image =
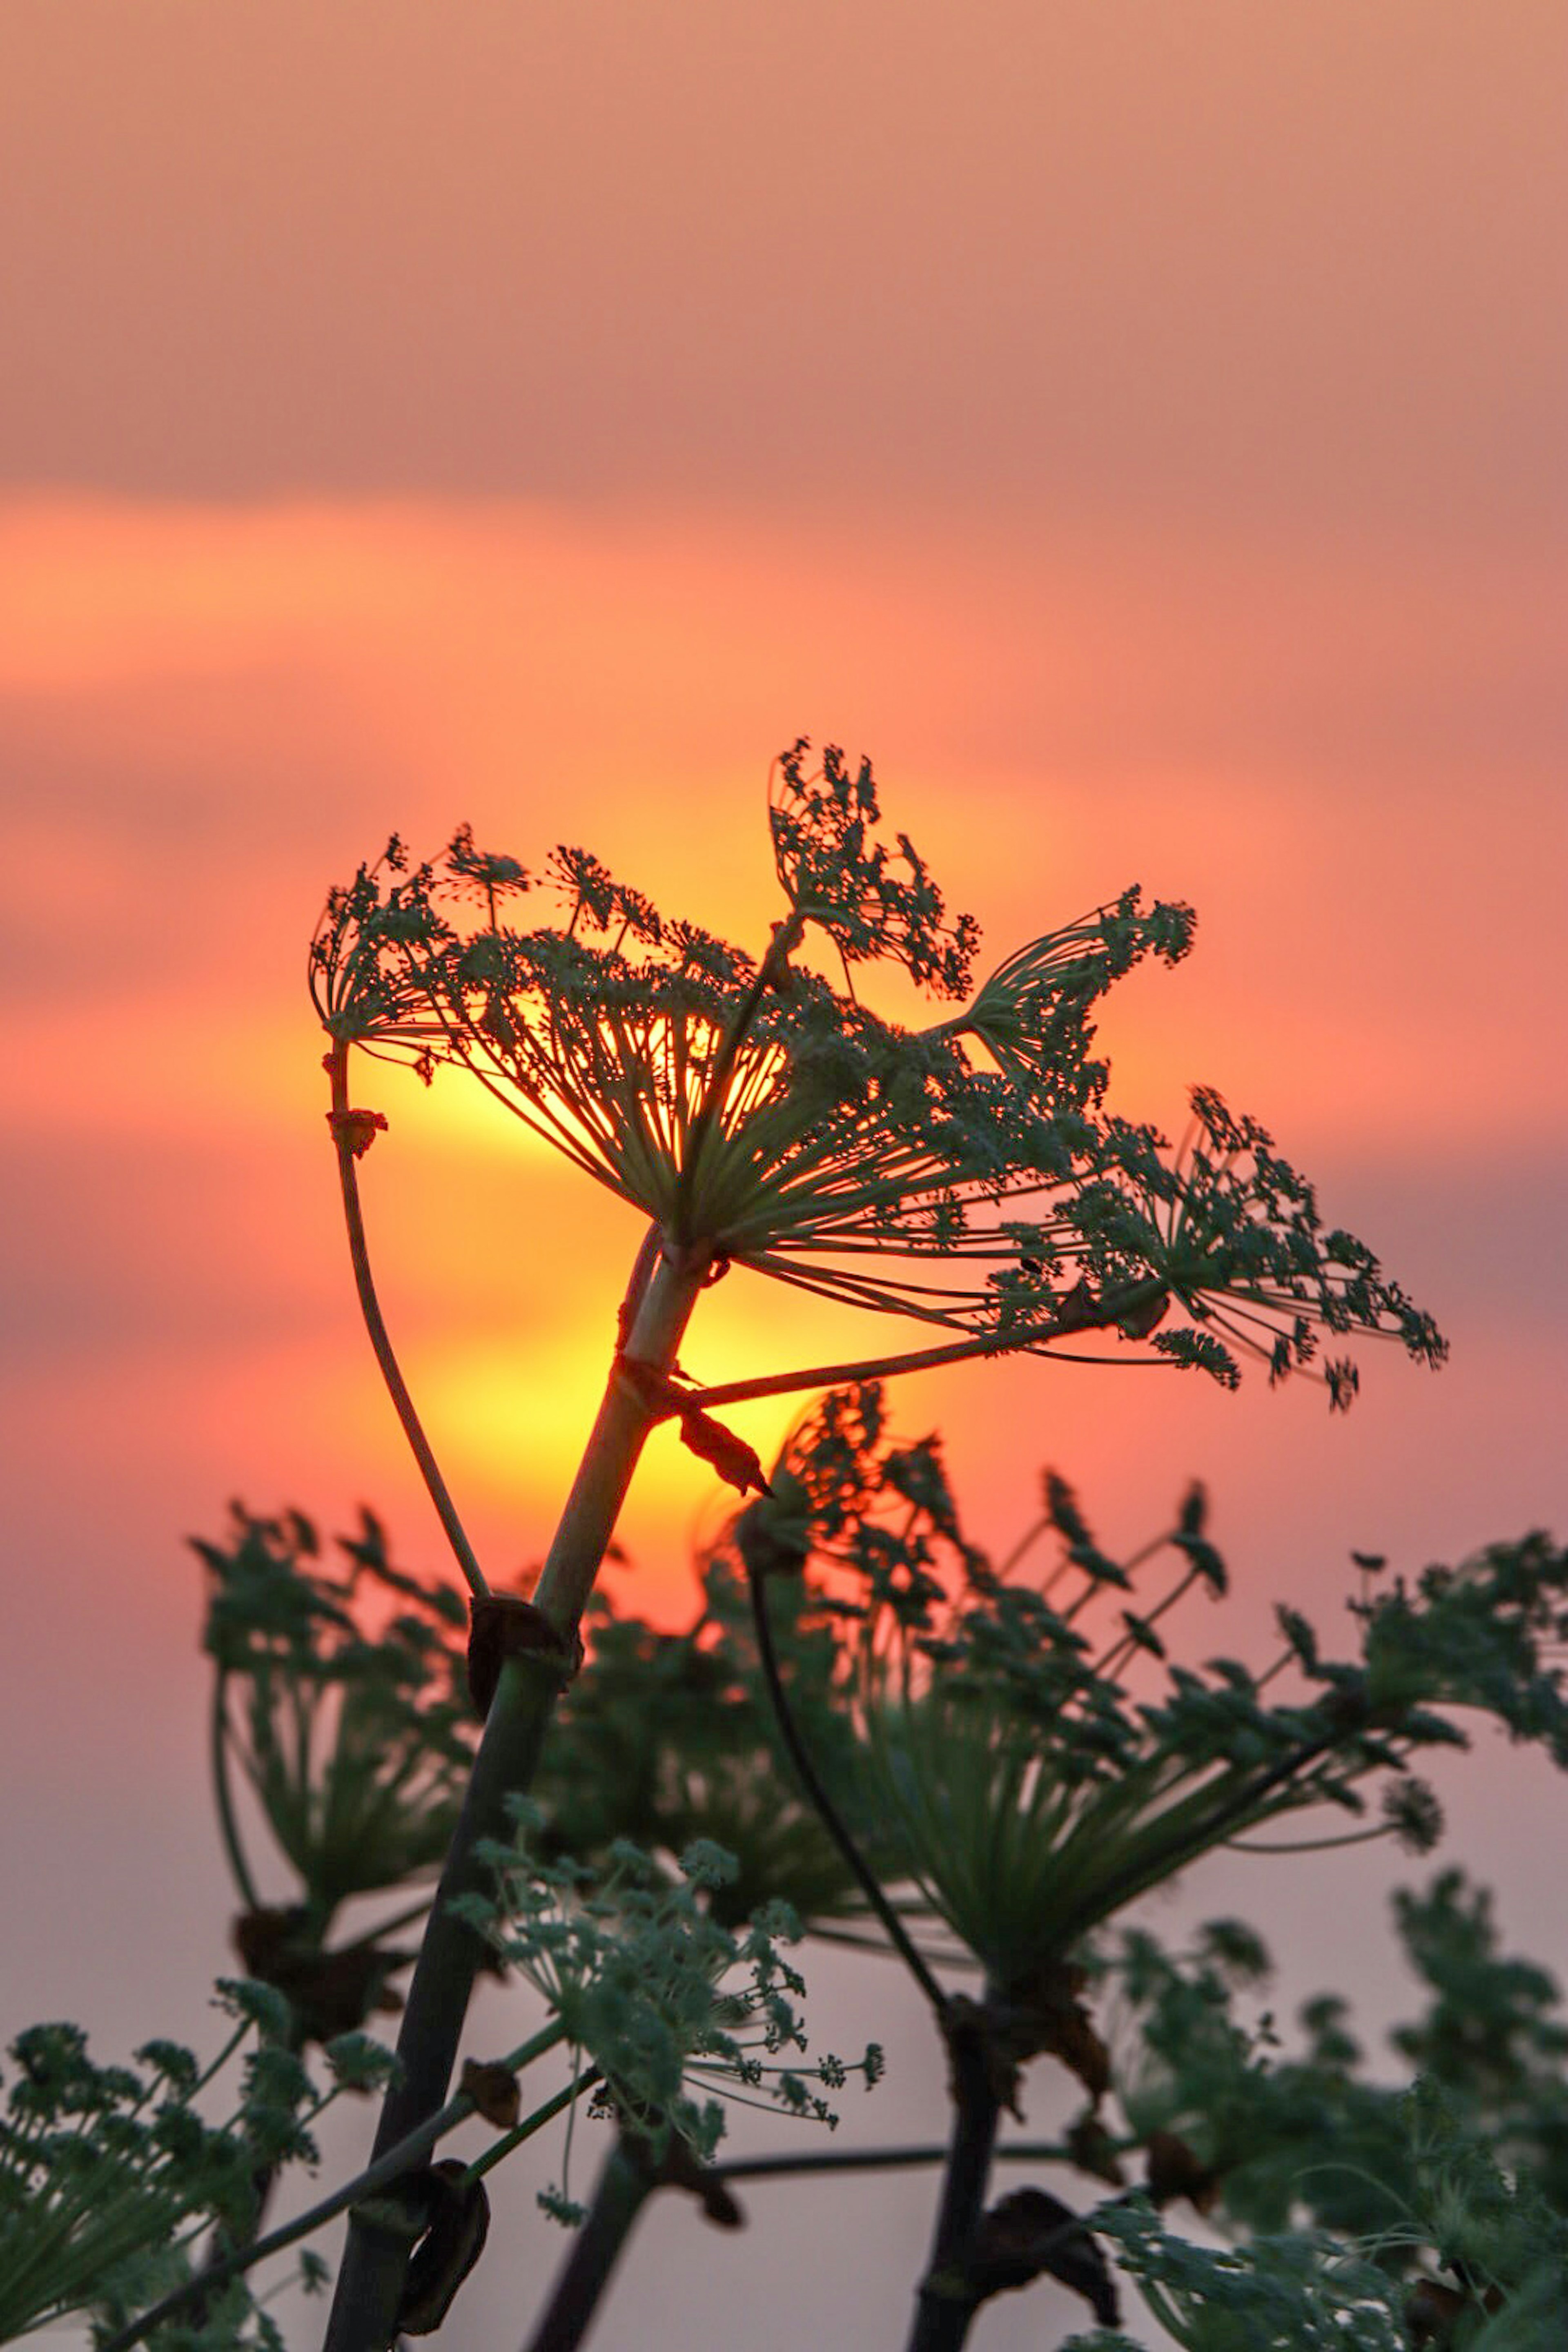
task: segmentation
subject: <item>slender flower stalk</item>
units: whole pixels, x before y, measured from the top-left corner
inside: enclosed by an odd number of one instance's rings
[[[710,2168],[715,2178],[727,2183],[852,2172],[926,2168],[947,2162],[951,2144],[935,2142],[853,2148],[818,2148],[722,2160]],[[1068,2164],[1078,2161],[1079,2151],[1070,2139],[1039,2140],[1000,2141],[992,2150],[992,2164],[1016,2162]],[[1139,2145],[1130,2138],[1124,2142],[1108,2139],[1108,2153],[1119,2155]]]
[[[525,2352],[574,2352],[587,2338],[612,2276],[647,2204],[662,2188],[682,2188],[703,2202],[709,2220],[724,2228],[739,2227],[743,2216],[729,2192],[731,2184],[932,2168],[947,2163],[951,2147],[943,2143],[804,2149],[719,2160],[687,2178],[671,2178],[651,2166],[635,2141],[623,2133],[602,2163],[585,2220],[576,2231],[542,2311],[527,2335]],[[1004,2141],[992,2149],[992,2163],[1073,2163],[1077,2152],[1069,2139]],[[1111,2153],[1121,2153],[1122,2142],[1107,2141]]]
[[[324,1058],[332,1093],[329,1120],[332,1129],[351,1258],[360,1306],[377,1361],[400,1423],[469,1591],[485,1595],[489,1588],[423,1429],[387,1332],[372,1275],[355,1165],[376,1131],[376,1115],[353,1109],[349,1101],[347,1046],[339,1042]]]
[[[799,1780],[892,1945],[942,2021],[947,2011],[946,1996],[867,1862],[815,1768],[794,1718],[784,1687],[770,1627],[765,1577],[753,1571],[749,1580],[759,1654],[780,1732]]]
[[[1163,1301],[1165,1285],[1152,1278],[1101,1300],[1078,1302],[1056,1318],[921,1349],[694,1388],[686,1402],[701,1410],[811,1390],[843,1387],[1026,1350],[1040,1350],[1062,1335],[1121,1327],[1128,1319]],[[1052,1360],[1155,1363],[1164,1360],[1072,1357],[1052,1345]]]
[[[996,2068],[984,2023],[984,2004],[976,2005],[972,2021],[950,2023],[946,2037],[953,2116],[930,2257],[919,2287],[908,2352],[960,2352],[980,2300],[972,2277],[972,2254],[984,2204],[1002,2105]]]

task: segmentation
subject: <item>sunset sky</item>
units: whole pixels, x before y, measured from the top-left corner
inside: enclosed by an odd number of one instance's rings
[[[1178,1128],[1194,1079],[1255,1112],[1453,1340],[1439,1377],[1373,1349],[1348,1420],[1315,1387],[1001,1362],[919,1379],[896,1402],[910,1434],[940,1426],[977,1533],[1004,1543],[1057,1465],[1112,1545],[1139,1542],[1200,1474],[1239,1593],[1226,1647],[1259,1643],[1282,1597],[1336,1617],[1352,1544],[1410,1568],[1568,1517],[1563,1430],[1568,1317],[1563,566],[1567,17],[1543,0],[997,0],[984,8],[892,0],[10,0],[0,20],[0,1274],[6,1609],[0,2041],[39,2014],[79,2015],[109,2049],[199,2023],[229,1904],[207,1818],[193,1534],[216,1529],[230,1495],[345,1524],[363,1497],[420,1567],[442,1553],[353,1311],[303,965],[321,899],[393,831],[434,852],[461,820],[528,863],[579,841],[669,910],[755,944],[780,910],[764,822],[768,761],[799,733],[874,757],[889,809],[1000,956],[1135,881],[1199,909],[1192,958],[1130,981],[1105,1017],[1116,1108]],[[363,1173],[373,1248],[405,1366],[483,1556],[499,1580],[539,1558],[603,1380],[637,1222],[461,1087],[370,1074],[361,1091],[391,1122]],[[1565,1792],[1491,1746],[1453,1800],[1453,1853],[1497,1881],[1507,1934],[1549,1963],[1568,1952],[1568,1892],[1521,1824]],[[1196,1911],[1247,1906],[1289,1948],[1291,1999],[1380,1944],[1382,1854],[1290,1882],[1220,1874]],[[713,1380],[862,1352],[902,1336],[735,1276],[703,1303],[684,1360]],[[763,2352],[850,2322],[891,2341],[928,2215],[908,2183],[864,2192],[888,2277],[825,2257],[747,2339]],[[716,2252],[681,2215],[638,2249],[644,2314],[710,2342],[752,2260],[786,2280],[810,2190],[786,2221]],[[666,1432],[650,1447],[614,1590],[678,1620],[715,1489]],[[520,2335],[500,2266],[479,2275],[444,2339],[460,2352]],[[889,2092],[876,2137],[939,2124],[936,2079]],[[1037,2341],[1037,2307],[1009,2298],[976,2334],[989,2352]],[[855,1979],[827,2041],[875,2030],[876,2001]],[[647,2339],[623,2300],[596,2338],[611,2352]],[[766,1454],[792,1409],[736,1413]]]

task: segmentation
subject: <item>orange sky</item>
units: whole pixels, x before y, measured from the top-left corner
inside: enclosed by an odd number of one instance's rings
[[[273,1365],[251,1394],[242,1460],[213,1465],[219,1479],[278,1480],[300,1444],[292,1419],[338,1432],[292,1473],[362,1484],[406,1475],[348,1312],[299,959],[319,894],[394,825],[433,848],[460,814],[536,863],[556,836],[580,837],[669,907],[756,940],[775,909],[762,795],[765,764],[807,702],[827,705],[832,732],[879,747],[892,818],[913,828],[956,901],[977,908],[994,954],[1135,880],[1200,907],[1199,949],[1179,973],[1142,973],[1108,1016],[1124,1108],[1175,1124],[1198,1076],[1258,1110],[1436,1311],[1517,1331],[1520,1300],[1487,1304],[1503,1230],[1544,1202],[1564,1083],[1540,1050],[1559,975],[1548,947],[1564,828],[1544,769],[1546,706],[1522,709],[1508,779],[1480,793],[1463,748],[1518,672],[1549,666],[1533,577],[1476,644],[1454,583],[1429,578],[1413,600],[1372,573],[1345,617],[1326,578],[1196,550],[1185,568],[1200,608],[1154,598],[1132,551],[1027,562],[1017,542],[889,531],[892,555],[817,530],[639,512],[616,521],[516,505],[164,509],[76,501],[19,504],[0,523],[0,685],[17,802],[7,877],[10,1115],[47,1200],[72,1185],[114,1197],[109,1227],[86,1215],[33,1289],[82,1300],[81,1349],[211,1346],[200,1322],[252,1308]],[[538,1544],[602,1370],[605,1321],[636,1237],[624,1214],[449,1077],[431,1096],[379,1072],[363,1081],[395,1122],[365,1180],[389,1295],[455,1467],[514,1545]],[[851,1318],[825,1344],[804,1306],[736,1282],[707,1304],[689,1351],[715,1378],[868,1349]],[[1050,1381],[1050,1405],[1100,1454],[1153,1409],[1146,1378],[1070,1381],[1028,1368],[944,1381],[939,1409],[956,1429],[996,1430],[996,1394]],[[1374,1366],[1365,1418],[1419,1423],[1436,1397],[1392,1359]],[[671,1510],[691,1503],[695,1466],[661,1447],[644,1483]],[[1197,1415],[1227,1447],[1221,1399],[1162,1396],[1158,1414]],[[1424,1201],[1472,1200],[1446,1259]],[[664,1516],[648,1563],[667,1596],[682,1551]],[[1464,1491],[1433,1513],[1432,1540],[1453,1522],[1487,1531]],[[1313,1433],[1342,1471],[1360,1434]],[[1310,1409],[1305,1397],[1279,1401],[1281,1442]],[[147,1321],[152,1289],[188,1310]],[[768,1365],[748,1333],[766,1314]],[[786,1413],[757,1412],[769,1443]]]
[[[302,965],[321,896],[395,828],[435,849],[460,818],[528,862],[579,840],[668,908],[754,942],[776,911],[763,803],[769,758],[799,731],[872,753],[888,803],[996,955],[1135,881],[1199,908],[1194,956],[1131,982],[1106,1018],[1120,1108],[1176,1124],[1194,1078],[1257,1112],[1454,1340],[1440,1379],[1373,1354],[1350,1419],[1330,1422],[1321,1391],[1025,1364],[923,1377],[898,1403],[911,1433],[941,1424],[979,1532],[1001,1541],[1029,1512],[1043,1462],[1068,1471],[1110,1541],[1138,1541],[1197,1472],[1241,1591],[1232,1647],[1287,1593],[1332,1609],[1352,1543],[1419,1564],[1568,1514],[1562,1464],[1564,1149],[1562,456],[1561,158],[1550,131],[1566,42],[1544,6],[999,6],[987,37],[936,5],[515,8],[162,6],[127,17],[15,0],[0,30],[0,272],[26,326],[0,370],[0,1073],[7,1787],[48,1786],[5,1824],[10,1870],[44,1890],[7,1951],[4,2031],[47,2007],[167,2031],[222,1963],[202,1767],[195,1577],[178,1538],[216,1526],[229,1493],[343,1521],[361,1496],[381,1507],[411,1562],[440,1555],[353,1310]],[[498,1574],[538,1556],[602,1377],[636,1224],[450,1077],[366,1084],[393,1123],[363,1171],[388,1318],[480,1549]],[[736,1276],[704,1302],[685,1360],[714,1379],[868,1348],[876,1331]],[[712,1485],[665,1433],[632,1503],[627,1600],[675,1612]],[[1502,1840],[1488,1856],[1520,1938],[1562,1948],[1568,1905]],[[117,1991],[103,1985],[102,1919],[134,1957]],[[1296,1919],[1307,1962],[1336,1963],[1310,1904]],[[736,1417],[765,1452],[788,1415],[776,1404]]]

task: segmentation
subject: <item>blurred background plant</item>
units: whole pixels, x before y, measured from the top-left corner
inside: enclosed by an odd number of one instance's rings
[[[220,2242],[245,2242],[254,2231],[260,2201],[257,2182],[287,2165],[316,2162],[312,2125],[343,2089],[368,2089],[385,2078],[388,2056],[358,2033],[334,2038],[323,2052],[332,2085],[322,2093],[291,2046],[291,2012],[273,1988],[254,1980],[220,1980],[216,2000],[233,2029],[205,2068],[183,2043],[158,2039],[138,2049],[133,2065],[101,2065],[89,2058],[86,2035],[75,2024],[40,2024],[19,2034],[7,2052],[12,2077],[0,2119],[0,2343],[78,2314],[90,2315],[94,2342],[102,2342],[147,2304],[196,2277],[195,2251],[210,2231]],[[177,2334],[158,2339],[169,2352],[222,2352],[232,2345],[281,2352],[282,2336],[239,2277],[216,2288]],[[199,2104],[249,2043],[223,2121],[209,2122]],[[297,2274],[308,2289],[319,2287],[328,2273],[317,2254],[305,2252]]]
[[[536,2020],[503,2066],[469,2065],[438,2129],[479,2111],[500,2135],[469,2163],[429,2161],[434,2137],[362,2194],[412,2246],[403,2331],[437,2329],[484,2243],[489,2169],[586,2098],[611,2135],[582,2205],[561,2168],[546,2205],[574,2233],[526,2343],[561,2352],[587,2337],[637,2218],[658,2189],[679,2189],[726,2231],[743,2222],[739,2187],[795,2173],[925,2164],[944,2182],[913,2342],[959,2344],[990,2296],[1048,2277],[1089,2303],[1096,2347],[1124,2346],[1118,2271],[1178,2344],[1546,2349],[1561,2340],[1568,2179],[1568,2031],[1552,1977],[1500,1951],[1487,1895],[1454,1868],[1396,1899],[1397,1930],[1426,1999],[1392,2038],[1393,2069],[1372,2068],[1334,1990],[1305,2005],[1288,2044],[1262,2003],[1271,1965],[1263,1937],[1240,1919],[1212,1921],[1187,1949],[1167,1950],[1133,1906],[1216,1848],[1321,1843],[1381,1838],[1425,1853],[1442,1819],[1412,1759],[1464,1745],[1467,1709],[1568,1761],[1568,1723],[1554,1661],[1568,1594],[1568,1557],[1537,1536],[1405,1582],[1367,1557],[1338,1659],[1299,1612],[1280,1611],[1280,1648],[1259,1674],[1223,1656],[1194,1668],[1169,1654],[1182,1602],[1229,1591],[1201,1491],[1183,1496],[1169,1529],[1122,1559],[1102,1550],[1071,1487],[1045,1473],[1038,1517],[998,1566],[967,1538],[937,1440],[897,1434],[875,1383],[830,1392],[795,1425],[760,1497],[732,1514],[699,1561],[700,1605],[683,1630],[658,1629],[598,1599],[537,1788],[467,1907]],[[190,2104],[213,2075],[173,2045],[149,2045],[132,2071],[92,2068],[76,2028],[41,2028],[17,2044],[5,2192],[32,2249],[3,2317],[12,2332],[70,2308],[91,2310],[97,2341],[193,2352],[276,2341],[243,2280],[273,2169],[312,2154],[307,2126],[321,2105],[299,2053],[319,2041],[342,2086],[379,2080],[390,2062],[353,2028],[393,1994],[395,1927],[422,1910],[477,1731],[464,1681],[462,1597],[395,1567],[373,1514],[332,1554],[300,1514],[235,1515],[224,1539],[205,1543],[216,1807],[243,1903],[235,1937],[265,1981],[232,1989],[244,2032],[262,2032],[236,2116],[205,2125]],[[955,2126],[947,2147],[784,2145],[777,2154],[726,2158],[715,2089],[825,2123],[847,2079],[881,2063],[805,2054],[799,1979],[780,1946],[801,1932],[913,1966],[947,2049]],[[1050,2137],[997,2137],[1045,2057]],[[568,2062],[564,2086],[524,2116],[515,2076],[555,2050]],[[342,1909],[363,1898],[398,1907],[353,1941],[329,1939]],[[988,2203],[993,2160],[1032,2162],[1044,2177]],[[1176,2236],[1169,2212],[1184,2200],[1223,2245]],[[133,2314],[183,2298],[138,2333]]]
[[[1021,2110],[1021,2073],[1034,2057],[1053,2057],[1088,2096],[1065,2144],[1082,2168],[1120,2181],[1128,2154],[1141,2147],[1151,2185],[1212,2207],[1219,2182],[1247,2158],[1227,2213],[1250,2228],[1280,2227],[1312,2196],[1298,2183],[1335,2122],[1324,2067],[1334,2053],[1332,2005],[1313,2011],[1310,2062],[1282,2074],[1259,2074],[1227,2021],[1203,2009],[1184,1979],[1152,2000],[1155,1946],[1127,1948],[1144,2073],[1113,2126],[1104,2117],[1116,2077],[1095,1972],[1096,1935],[1130,1906],[1220,1848],[1289,1851],[1255,1832],[1313,1813],[1304,1848],[1384,1836],[1425,1853],[1442,1833],[1436,1798],[1410,1769],[1421,1751],[1467,1746],[1461,1716],[1479,1712],[1568,1764],[1568,1720],[1556,1659],[1568,1595],[1568,1556],[1537,1536],[1405,1582],[1363,1557],[1352,1656],[1334,1659],[1300,1611],[1279,1611],[1282,1648],[1260,1674],[1223,1656],[1198,1669],[1169,1658],[1170,1616],[1194,1589],[1220,1601],[1229,1583],[1198,1487],[1183,1497],[1171,1529],[1121,1561],[1100,1549],[1068,1483],[1047,1472],[1041,1518],[999,1570],[963,1540],[934,1446],[923,1454],[927,1507],[952,1541],[947,1580],[860,1551],[858,1588],[845,1597],[844,1497],[859,1525],[890,1482],[879,1396],[828,1399],[790,1442],[767,1496],[747,1506],[732,1533],[749,1571],[765,1667],[781,1570],[837,1617],[843,1654],[828,1685],[851,1735],[813,1745],[782,1668],[768,1678],[782,1726],[846,1857],[858,1856],[881,1925],[921,1986],[948,2049],[955,2117],[934,2242],[911,2347],[956,2347],[987,2296],[1048,2271],[1079,2288],[1102,2319],[1116,2303],[1109,2275],[1079,2219],[1048,2191],[1017,2191],[987,2212],[984,2200],[1001,2112]],[[1401,1920],[1443,1976],[1444,1999],[1397,2046],[1407,2063],[1466,2098],[1458,2128],[1527,2164],[1543,2196],[1559,2191],[1563,2046],[1548,1978],[1494,1960],[1484,1897],[1466,1909],[1451,1877],[1424,1901],[1406,1896]],[[1225,2140],[1226,2109],[1212,2079],[1192,2101],[1205,2126],[1194,2143],[1151,2090],[1173,2048],[1190,2086],[1205,2053],[1233,2069],[1253,2103]],[[1453,2270],[1452,2239],[1422,2234],[1416,2179],[1388,2158],[1381,2179],[1407,2184],[1397,2243]],[[1249,1929],[1211,1938],[1205,1986],[1264,1965]],[[939,1957],[903,1927],[913,1905],[951,1940]],[[1391,2094],[1365,2091],[1362,2106],[1404,2146]],[[1394,2227],[1391,2214],[1352,2216],[1324,2211],[1356,2240]],[[1058,1554],[1041,1580],[1020,1574],[1027,1551],[1049,1533]],[[955,1990],[942,1979],[957,1946],[980,1979]],[[1471,2292],[1463,2264],[1447,2294]],[[1163,1560],[1174,1570],[1143,1600]]]
[[[216,1810],[225,1850],[244,1907],[234,1925],[235,1943],[249,1971],[287,1995],[302,2042],[356,2028],[374,2010],[399,2006],[390,1979],[414,1955],[381,1939],[424,1916],[429,1899],[405,1905],[393,1920],[331,1951],[326,1937],[341,1908],[353,1898],[404,1893],[435,1874],[450,1841],[478,1734],[455,1640],[468,1625],[465,1603],[448,1584],[416,1578],[392,1563],[380,1521],[365,1510],[357,1535],[336,1538],[337,1566],[325,1562],[318,1529],[299,1511],[262,1518],[234,1506],[226,1541],[195,1541],[210,1577],[204,1644],[214,1664],[210,1752]],[[244,1838],[236,1794],[236,1771],[270,1833],[269,1866],[281,1864],[291,1883],[282,1902],[264,1900]]]

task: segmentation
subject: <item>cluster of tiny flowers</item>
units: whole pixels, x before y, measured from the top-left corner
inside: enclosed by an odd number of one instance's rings
[[[872,2084],[880,2071],[880,2053],[872,2048],[854,2069],[830,2055],[808,2066],[798,2001],[805,1987],[779,1948],[800,1933],[795,1917],[782,1903],[766,1906],[738,1931],[723,1927],[704,1897],[734,1877],[735,1860],[710,1839],[692,1841],[673,1875],[647,1853],[624,1838],[612,1843],[602,1870],[568,1858],[542,1859],[543,1816],[529,1800],[513,1798],[514,1843],[486,1842],[479,1853],[495,1874],[496,1895],[459,1897],[458,1909],[539,1993],[563,2025],[579,2063],[585,2054],[602,2076],[605,2102],[657,2149],[674,2133],[703,2161],[711,2157],[725,2126],[720,2095],[758,2097],[792,2115],[834,2126],[837,2116],[822,2093],[841,2088],[852,2070]]]
[[[1192,910],[1131,891],[1005,961],[964,1009],[921,1029],[882,1019],[853,992],[850,968],[882,959],[950,1002],[969,990],[979,935],[972,917],[954,916],[905,835],[884,842],[875,778],[831,747],[811,772],[803,741],[775,763],[769,823],[787,911],[760,958],[660,912],[581,848],[558,848],[539,874],[458,833],[439,862],[411,867],[400,843],[331,897],[311,952],[311,991],[333,1049],[467,1068],[539,1135],[655,1223],[670,1244],[846,1301],[955,1328],[995,1346],[1042,1349],[1099,1332],[1113,1346],[1155,1337],[1156,1356],[1235,1381],[1235,1346],[1263,1357],[1275,1376],[1312,1362],[1318,1331],[1385,1333],[1433,1362],[1443,1341],[1358,1241],[1321,1224],[1312,1192],[1253,1122],[1233,1118],[1211,1089],[1195,1093],[1193,1134],[1173,1154],[1155,1130],[1106,1116],[1106,1065],[1092,1054],[1097,1001],[1143,957],[1177,961],[1192,941]],[[840,961],[843,990],[798,959],[812,933]],[[1323,1374],[1336,1403],[1353,1392],[1354,1367],[1336,1356]],[[555,919],[520,929],[520,903],[536,891]]]
[[[72,2023],[38,2024],[19,2035],[8,2048],[11,2076],[0,2121],[0,2342],[78,2312],[91,2312],[100,2340],[153,2298],[191,2276],[191,2242],[208,2224],[243,2234],[256,2223],[257,2176],[280,2165],[317,2160],[310,2125],[340,2090],[385,2084],[391,2054],[359,2033],[340,2036],[324,2052],[336,2088],[322,2095],[288,2042],[292,2024],[288,2005],[270,1986],[245,1979],[219,1982],[216,1999],[233,2028],[219,2055],[204,2070],[190,2050],[167,2039],[150,2042],[136,2053],[134,2065],[101,2065],[90,2059],[84,2032]],[[205,2319],[180,2334],[191,2352],[282,2351],[277,2326],[237,2279],[213,2298]],[[237,2109],[221,2127],[206,2122],[196,2105],[201,2093],[247,2041]],[[306,2256],[305,2284],[318,2286],[325,2273],[316,2257]]]

